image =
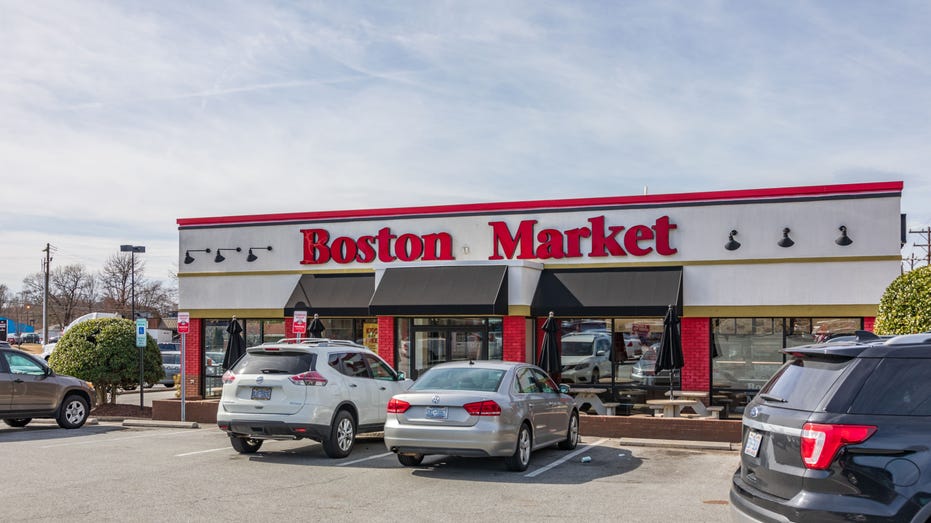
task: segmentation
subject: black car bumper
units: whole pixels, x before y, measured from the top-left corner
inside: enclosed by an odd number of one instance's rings
[[[329,437],[331,427],[324,425],[305,424],[295,423],[288,423],[276,421],[235,420],[227,422],[218,422],[219,428],[235,436],[246,437],[257,439],[298,439],[307,438],[317,441],[321,441]]]

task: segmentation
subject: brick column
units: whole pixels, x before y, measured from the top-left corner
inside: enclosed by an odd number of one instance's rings
[[[874,331],[875,323],[875,317],[864,317],[863,320],[863,329],[872,332]]]
[[[685,365],[681,372],[682,390],[708,391],[710,387],[710,345],[711,341],[710,332],[710,318],[681,318],[680,326]]]
[[[378,328],[378,354],[388,363],[394,368],[396,368],[394,345],[395,347],[395,341],[394,316],[377,316]]]
[[[503,354],[504,361],[525,362],[526,358],[527,335],[526,330],[526,318],[519,316],[506,316],[502,318]]]
[[[201,366],[202,356],[203,319],[195,318],[191,318],[189,325],[189,332],[184,334],[185,352],[185,378],[187,381],[185,388],[186,398],[193,398],[198,399],[202,396],[200,394],[203,370]]]
[[[293,338],[298,335],[292,334],[293,321],[293,317],[284,317],[284,338]]]

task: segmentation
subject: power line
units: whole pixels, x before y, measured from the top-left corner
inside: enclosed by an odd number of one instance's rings
[[[925,251],[925,259],[927,265],[931,266],[931,227],[927,227],[923,229],[914,230],[910,229],[908,233],[922,235],[925,241],[924,245],[916,243],[912,245],[915,247],[923,247]]]

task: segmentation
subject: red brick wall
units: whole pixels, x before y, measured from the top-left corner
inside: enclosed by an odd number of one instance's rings
[[[394,316],[380,316],[377,318],[378,324],[378,354],[394,368],[396,366],[394,354],[395,339]]]
[[[293,317],[284,317],[284,338],[294,338],[298,336],[292,333],[293,321]]]
[[[863,320],[863,329],[872,332],[874,331],[875,321],[875,317],[864,317]]]
[[[189,325],[189,332],[183,335],[185,340],[185,370],[187,382],[185,386],[186,398],[200,398],[200,391],[201,375],[203,371],[201,367],[202,353],[203,323],[203,319],[191,318]]]
[[[682,371],[682,390],[691,390],[704,391],[710,389],[710,318],[681,318],[681,334],[685,365]]]
[[[526,319],[521,316],[505,316],[503,319],[503,359],[506,361],[525,362],[526,358],[526,345],[528,340],[526,338]]]

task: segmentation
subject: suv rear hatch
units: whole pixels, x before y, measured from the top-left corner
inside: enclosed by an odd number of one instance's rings
[[[291,378],[302,373],[315,370],[316,355],[305,351],[295,351],[272,349],[250,349],[230,371],[235,377],[233,383],[225,385],[222,400],[224,409],[228,412],[277,415],[293,415],[302,409],[312,388],[292,382]]]
[[[847,347],[830,350],[792,352],[794,358],[782,367],[747,406],[743,418],[743,437],[740,471],[738,485],[755,495],[785,500],[793,497],[804,489],[805,478],[821,474],[826,471],[808,469],[803,458],[803,446],[810,460],[812,453],[834,452],[817,444],[823,438],[806,426],[816,412],[824,413],[825,405],[844,381],[844,376],[856,369],[858,361],[855,357],[863,347]]]

